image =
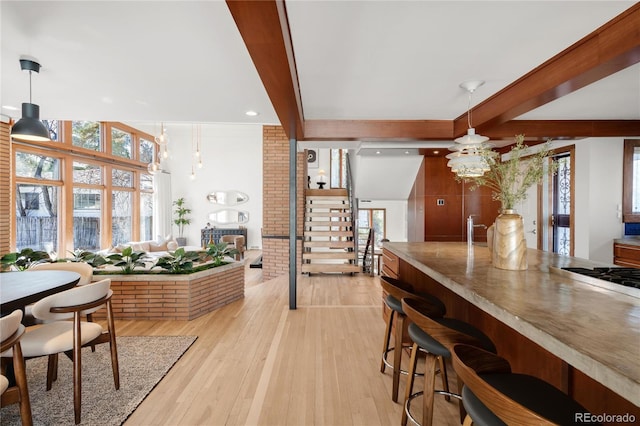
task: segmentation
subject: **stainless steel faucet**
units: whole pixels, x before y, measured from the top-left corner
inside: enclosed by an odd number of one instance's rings
[[[467,219],[467,240],[468,246],[472,246],[474,239],[474,228],[478,227],[481,228],[487,229],[487,226],[483,224],[474,224],[473,216],[478,216],[475,214],[470,214]]]

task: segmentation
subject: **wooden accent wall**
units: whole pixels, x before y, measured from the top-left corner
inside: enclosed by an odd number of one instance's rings
[[[263,193],[262,268],[263,278],[267,280],[289,273],[289,141],[281,126],[263,126]],[[306,188],[307,164],[305,153],[297,153],[297,235],[301,237],[303,232],[304,190]],[[301,265],[302,240],[297,242],[297,264]]]
[[[468,184],[456,181],[455,177],[447,165],[448,160],[444,157],[424,157],[424,202],[425,206],[424,221],[424,241],[466,241],[466,219],[469,215],[474,214],[474,222],[488,226],[493,223],[499,213],[500,202],[492,200],[491,192],[488,188],[482,187],[470,192]],[[475,228],[476,241],[486,241],[486,230],[482,228]],[[444,200],[444,205],[438,205],[438,200]]]
[[[10,133],[10,127],[8,123],[0,122],[0,256],[12,251],[11,236],[11,213],[13,204],[12,191],[13,187],[12,183],[13,179],[13,174],[12,170],[13,164],[11,152]]]
[[[425,161],[423,161],[419,169],[408,199],[408,209],[407,213],[408,219],[408,223],[407,238],[409,242],[423,242],[425,237],[425,194],[424,190],[425,180]]]

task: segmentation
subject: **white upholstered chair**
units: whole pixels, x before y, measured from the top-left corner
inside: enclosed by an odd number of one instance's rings
[[[14,312],[0,319],[0,353],[12,349],[13,357],[13,370],[15,378],[15,384],[11,387],[8,379],[4,375],[0,375],[1,407],[15,403],[20,403],[20,414],[23,425],[32,425],[32,417],[26,376],[25,365],[21,348],[21,339],[25,331],[25,327],[21,323],[23,314],[21,310],[15,310]]]
[[[119,373],[115,329],[111,303],[112,292],[110,288],[110,278],[77,287],[44,298],[33,305],[32,311],[35,318],[46,321],[43,325],[28,328],[22,339],[22,351],[26,358],[49,355],[49,361],[47,377],[47,390],[51,389],[52,382],[56,381],[58,354],[69,351],[73,352],[74,374],[74,408],[76,424],[80,422],[81,416],[81,347],[109,342],[111,351],[111,357],[115,388],[119,390]],[[107,312],[107,328],[106,332],[100,324],[80,320],[86,313],[102,306],[106,306]]]

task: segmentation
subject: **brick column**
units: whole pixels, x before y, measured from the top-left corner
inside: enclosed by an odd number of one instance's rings
[[[263,126],[263,210],[262,249],[263,253],[262,268],[263,279],[267,280],[289,273],[289,140],[280,126]],[[296,203],[297,217],[297,237],[301,239],[303,233],[304,191],[306,187],[307,165],[305,153],[297,153],[297,199]],[[301,254],[302,244],[300,239],[297,243],[297,264],[301,265]]]

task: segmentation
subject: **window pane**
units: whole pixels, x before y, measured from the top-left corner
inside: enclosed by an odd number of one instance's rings
[[[132,241],[132,219],[131,215],[132,207],[132,193],[123,191],[113,191],[112,224],[112,244],[115,245]]]
[[[140,189],[149,191],[153,190],[153,176],[148,174],[141,174],[140,177]]]
[[[102,168],[98,165],[82,163],[75,161],[73,163],[73,183],[80,183],[98,185],[102,184]]]
[[[73,231],[74,249],[96,250],[100,249],[100,229],[101,207],[101,197],[102,191],[98,189],[74,188],[73,193],[74,198],[73,203],[74,208],[73,215]]]
[[[52,141],[56,142],[60,141],[59,128],[60,130],[60,122],[56,120],[41,120],[45,125],[49,131],[49,136],[51,140]]]
[[[153,193],[140,193],[140,240],[152,240],[153,238],[152,234],[153,230]]]
[[[17,184],[18,194],[16,198],[16,247],[18,251],[28,247],[34,250],[43,250],[48,252],[57,251],[58,221],[58,214],[59,192],[57,186],[43,185]]]
[[[60,177],[60,160],[57,158],[49,157],[45,155],[27,153],[18,151],[16,154],[16,176],[21,177],[28,177],[49,180],[58,180]]]
[[[129,188],[133,187],[133,172],[124,170],[116,169],[112,169],[112,186],[125,187]]]
[[[141,138],[140,141],[140,145],[139,150],[140,148],[139,157],[140,161],[146,163],[151,163],[155,157],[155,143]]]
[[[331,181],[331,188],[340,188],[340,149],[331,149],[330,171],[331,175],[330,179]]]
[[[374,244],[378,247],[382,245],[381,240],[385,238],[384,234],[385,230],[385,210],[381,209],[374,209],[372,212],[373,219],[374,237]]]
[[[112,154],[116,156],[127,158],[132,158],[132,141],[131,134],[123,131],[116,128],[112,128],[111,134],[112,140]]]
[[[99,122],[87,121],[72,121],[72,145],[96,151],[101,151],[100,132],[100,127]]]

